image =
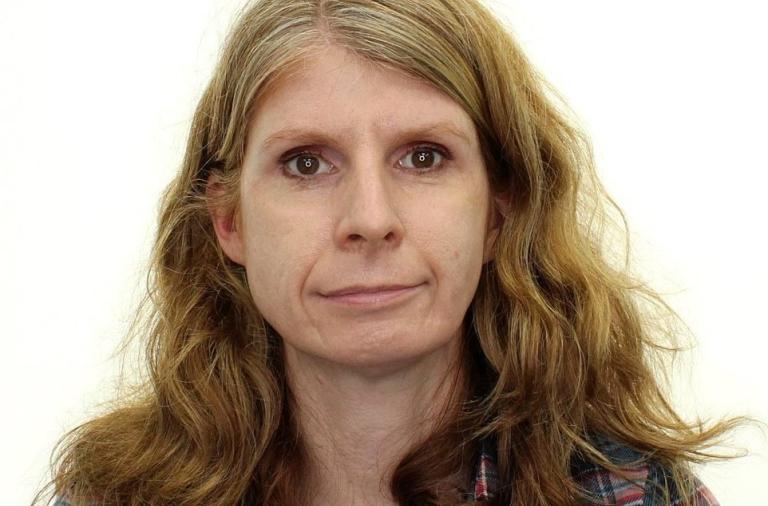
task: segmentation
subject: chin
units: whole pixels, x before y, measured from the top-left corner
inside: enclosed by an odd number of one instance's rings
[[[369,336],[361,344],[359,340],[353,344],[349,341],[336,347],[324,358],[340,365],[361,371],[371,376],[380,376],[388,374],[410,367],[442,350],[447,351],[450,340],[426,340],[416,343],[413,335],[405,336],[396,335],[385,338],[373,338]]]

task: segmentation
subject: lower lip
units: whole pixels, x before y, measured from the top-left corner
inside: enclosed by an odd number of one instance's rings
[[[364,307],[378,307],[387,305],[401,300],[417,291],[423,285],[419,285],[395,290],[385,290],[377,292],[367,293],[355,293],[342,295],[328,296],[323,296],[323,298],[331,302],[349,306]]]

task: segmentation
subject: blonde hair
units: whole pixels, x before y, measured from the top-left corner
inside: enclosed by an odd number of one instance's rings
[[[510,33],[482,4],[471,0],[263,0],[247,4],[229,35],[214,73],[195,111],[182,168],[164,194],[149,278],[149,293],[132,334],[146,337],[147,382],[108,412],[70,431],[58,445],[51,487],[74,503],[93,501],[103,504],[231,505],[236,504],[296,505],[309,503],[302,481],[306,458],[282,364],[280,336],[261,318],[247,287],[244,268],[228,260],[218,245],[208,209],[213,205],[235,213],[246,135],[254,105],[318,46],[334,43],[378,64],[403,71],[431,83],[461,105],[475,123],[493,192],[509,192],[511,205],[496,245],[495,260],[486,265],[465,321],[465,355],[470,381],[433,434],[409,451],[392,474],[391,493],[401,504],[452,504],[462,502],[456,487],[472,444],[492,434],[497,444],[500,483],[496,504],[516,502],[528,505],[577,504],[582,492],[568,471],[568,462],[577,451],[616,472],[623,472],[592,443],[588,434],[600,434],[627,444],[670,469],[679,490],[691,491],[690,463],[723,457],[706,451],[744,418],[724,420],[707,427],[700,421],[688,424],[674,411],[654,370],[663,352],[677,352],[675,328],[657,314],[676,316],[660,295],[628,273],[629,244],[625,244],[625,266],[614,266],[605,253],[605,227],[618,228],[605,204],[624,216],[597,179],[589,141],[566,112],[567,107],[526,58]],[[226,191],[215,197],[206,197],[205,184],[213,173]]]

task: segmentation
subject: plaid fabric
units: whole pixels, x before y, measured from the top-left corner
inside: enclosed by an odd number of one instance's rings
[[[670,473],[656,462],[643,459],[643,455],[628,447],[595,435],[591,440],[613,463],[627,467],[625,473],[626,479],[582,458],[576,456],[571,463],[571,474],[581,486],[585,488],[591,498],[590,503],[599,506],[654,506],[664,504],[664,491],[668,491],[672,506],[682,504],[682,499],[672,480]],[[479,502],[491,499],[498,485],[498,476],[495,463],[496,459],[495,446],[492,441],[481,441],[469,494],[467,499]],[[691,503],[696,506],[720,506],[713,494],[699,479],[693,476],[695,487]],[[637,461],[645,461],[638,465]]]
[[[493,495],[498,485],[498,476],[496,468],[496,456],[495,445],[492,440],[483,440],[480,444],[477,460],[469,495],[466,499],[477,501],[484,501],[490,499]]]

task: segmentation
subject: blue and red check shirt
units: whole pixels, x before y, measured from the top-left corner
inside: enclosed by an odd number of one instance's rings
[[[669,490],[672,505],[682,504],[682,499],[673,484],[669,472],[653,460],[646,460],[644,464],[627,469],[626,474],[632,481],[621,477],[596,464],[578,458],[573,460],[571,467],[572,476],[593,498],[592,504],[600,506],[655,506],[663,504],[663,490]],[[486,501],[493,497],[498,485],[495,445],[487,441],[482,441],[477,456],[472,482],[467,497],[471,501]],[[618,465],[641,460],[642,455],[628,447],[604,438],[594,437],[592,441],[610,461]],[[695,486],[691,503],[697,506],[721,506],[709,489],[697,478],[693,476]]]

